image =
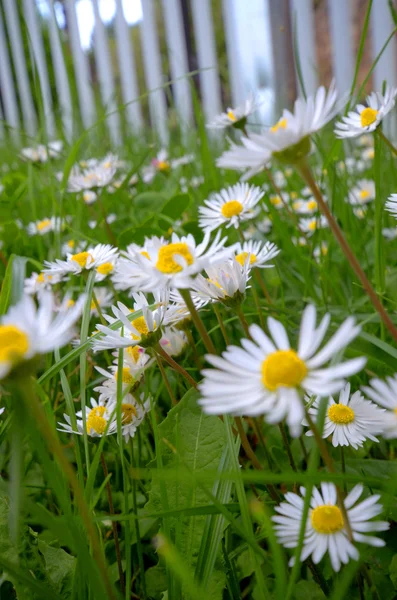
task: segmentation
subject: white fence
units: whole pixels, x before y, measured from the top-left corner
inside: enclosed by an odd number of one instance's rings
[[[117,97],[125,104],[125,118],[131,130],[139,133],[145,125],[141,103],[146,91],[150,91],[149,98],[150,123],[163,143],[167,143],[170,90],[163,85],[172,79],[172,101],[184,127],[191,127],[194,121],[191,83],[185,26],[187,8],[193,25],[195,58],[198,71],[201,102],[206,119],[210,119],[223,109],[211,0],[141,0],[143,18],[139,23],[145,89],[139,89],[136,65],[129,28],[124,15],[122,0],[114,0],[116,9],[111,33],[115,40],[118,66],[116,78],[109,46],[110,31],[101,20],[98,0],[92,0],[95,22],[93,42],[94,65],[81,45],[75,0],[63,0],[67,28],[59,29],[54,9],[54,0],[40,0],[42,8],[46,3],[46,24],[55,79],[55,92],[50,85],[48,54],[44,48],[42,18],[37,9],[36,0],[0,0],[0,136],[19,143],[22,129],[33,138],[38,134],[39,123],[44,122],[48,138],[63,135],[69,142],[77,135],[76,123],[79,119],[87,129],[107,112],[106,122],[113,145],[122,144],[123,130]],[[242,102],[249,91],[258,91],[264,99],[264,118],[271,120],[280,109],[280,93],[291,70],[292,31],[296,31],[297,45],[306,92],[310,93],[318,86],[313,0],[219,0],[222,4],[223,23],[228,61],[228,84],[233,104]],[[341,92],[349,90],[352,82],[355,60],[352,41],[352,0],[327,0],[327,7],[334,77]],[[372,59],[377,56],[394,27],[388,0],[374,0],[370,23]],[[375,89],[380,89],[384,80],[396,85],[396,41],[392,39],[375,68],[373,81]],[[169,73],[163,74],[156,15],[161,10],[167,50]],[[65,52],[71,54],[79,107],[73,106],[69,77],[65,62]],[[27,52],[34,65],[35,77],[28,73]],[[101,106],[98,106],[92,76],[100,90]],[[54,93],[60,114],[54,114]],[[361,10],[366,11],[367,2],[361,1]],[[23,31],[29,42],[28,49],[24,43]]]

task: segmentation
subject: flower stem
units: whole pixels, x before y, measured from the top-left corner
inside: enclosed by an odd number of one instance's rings
[[[223,338],[225,342],[226,346],[230,345],[230,341],[223,321],[222,316],[220,312],[219,307],[215,302],[213,305],[214,312],[216,316]]]
[[[121,557],[120,546],[118,537],[117,522],[112,520],[112,526],[118,569],[120,585],[121,590],[123,595],[124,593],[125,586],[124,581],[124,576]],[[115,514],[114,509],[111,487],[109,479],[108,479],[106,484],[107,496],[108,496],[109,512],[112,516]],[[102,451],[100,457],[105,479],[108,478],[108,470],[105,458]]]
[[[109,240],[112,245],[117,246],[117,240],[108,222],[108,217],[104,206],[102,200],[101,195],[102,194],[98,193],[97,198],[98,198],[98,202],[104,219],[104,223],[105,227]]]
[[[166,387],[171,400],[172,406],[176,406],[177,402],[174,395],[170,384],[164,368],[162,362],[161,357],[156,352],[156,360],[160,370],[162,377],[163,380]]]
[[[236,312],[238,316],[244,331],[246,335],[250,340],[251,338],[249,331],[249,327],[244,314],[241,308],[241,306],[239,306],[236,308]]]
[[[301,162],[297,167],[303,179],[311,189],[316,200],[322,212],[327,219],[334,236],[338,242],[352,268],[361,282],[364,289],[371,301],[374,307],[379,314],[393,338],[397,341],[397,329],[389,315],[383,306],[374,289],[365,274],[359,262],[343,234],[338,224],[327,205],[314,179],[310,169],[306,162]]]
[[[283,424],[284,423],[279,423],[279,427],[285,449],[286,449],[289,461],[291,467],[294,472],[297,472],[297,468],[293,457],[290,444],[286,434],[285,428]]]
[[[256,282],[258,283],[261,289],[261,290],[265,297],[269,305],[272,304],[272,300],[261,275],[259,271],[259,270],[254,268],[253,271]]]
[[[158,354],[176,371],[182,375],[189,383],[192,387],[197,388],[197,383],[185,369],[180,365],[170,356],[163,350],[159,344],[158,344],[155,349]]]
[[[394,155],[397,155],[397,149],[390,141],[385,135],[380,127],[379,127],[376,129],[376,133],[383,141],[389,148]]]
[[[189,289],[180,289],[179,291],[185,303],[188,308],[191,315],[193,321],[197,329],[201,336],[207,351],[211,354],[217,354],[215,347],[197,311],[193,301]]]

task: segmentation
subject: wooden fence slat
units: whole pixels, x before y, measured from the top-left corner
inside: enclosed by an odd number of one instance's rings
[[[67,140],[71,143],[73,134],[73,111],[71,95],[68,76],[63,54],[60,36],[61,34],[58,28],[54,11],[53,0],[49,0],[49,29],[51,50],[54,67],[55,79],[58,97],[61,110],[64,133]]]
[[[373,61],[381,50],[387,39],[395,27],[390,11],[388,0],[376,0],[372,9],[371,14],[372,46],[372,57]],[[384,80],[390,85],[394,86],[397,84],[396,61],[396,42],[395,35],[386,48],[376,66],[374,72],[374,89],[381,92]]]
[[[16,143],[19,139],[19,128],[20,124],[15,90],[11,66],[2,15],[0,10],[0,86],[2,94],[2,98],[4,107],[5,118],[10,128],[10,135]]]
[[[315,26],[313,10],[313,0],[291,0],[291,15],[293,27],[293,31],[296,32],[297,46],[304,87],[307,95],[313,94],[316,90],[318,85],[315,37]],[[298,81],[299,87],[301,83]]]
[[[193,23],[197,50],[198,64],[200,70],[200,82],[202,101],[204,113],[208,121],[221,112],[222,112],[221,93],[216,50],[212,17],[211,8],[209,0],[191,0],[191,5],[193,17]]]
[[[132,45],[130,39],[129,28],[125,19],[122,4],[122,0],[116,0],[115,32],[116,36],[118,59],[120,70],[121,86],[122,90],[123,100],[126,105],[125,112],[127,120],[130,125],[132,130],[138,132],[143,128],[143,120],[140,101],[136,100],[139,96],[139,90],[137,81],[135,60]]]
[[[354,73],[354,59],[352,41],[352,21],[351,0],[328,0],[328,9],[330,25],[331,43],[333,62],[333,69],[338,91],[342,94],[350,90],[352,84]]]
[[[24,0],[23,4],[24,8],[24,15],[28,30],[31,49],[37,71],[40,86],[43,109],[44,124],[48,137],[53,138],[56,130],[52,104],[51,91],[49,80],[45,53],[40,29],[38,24],[35,3],[30,0]]]
[[[168,141],[167,106],[164,89],[159,89],[164,83],[162,73],[161,60],[155,22],[155,6],[152,0],[142,0],[143,21],[140,25],[141,29],[141,39],[145,77],[147,88],[150,93],[149,100],[149,106],[151,119],[154,127],[157,132],[162,143],[167,145]]]
[[[35,136],[37,129],[37,121],[27,69],[17,9],[17,6],[14,0],[3,0],[4,13],[7,26],[9,40],[12,53],[12,58],[16,76],[16,81],[18,89],[24,126],[26,133],[30,136]]]
[[[243,85],[242,69],[239,56],[236,52],[237,42],[237,25],[236,14],[233,9],[234,3],[229,0],[222,0],[222,7],[225,30],[225,37],[228,62],[229,77],[230,83],[232,103],[233,106],[237,106],[244,102],[246,95]]]
[[[192,108],[191,90],[189,78],[186,75],[189,71],[181,7],[179,0],[163,0],[163,15],[165,23],[165,30],[170,64],[171,76],[173,80],[177,80],[172,85],[172,89],[175,101],[176,108],[182,121],[182,126],[191,125],[193,113]]]
[[[89,68],[87,58],[81,46],[74,0],[65,0],[66,15],[67,21],[73,61],[81,116],[84,127],[88,128],[93,125],[96,119],[96,113],[93,93],[91,85]]]
[[[99,80],[101,96],[103,104],[107,113],[106,121],[112,141],[116,145],[121,145],[120,120],[120,116],[118,110],[116,95],[112,71],[109,48],[104,24],[100,16],[98,0],[93,0],[93,4],[95,20],[94,35],[94,44],[93,44],[97,74]]]

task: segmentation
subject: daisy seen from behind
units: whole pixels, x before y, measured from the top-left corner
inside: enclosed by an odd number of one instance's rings
[[[397,89],[386,85],[386,90],[384,95],[378,92],[372,92],[366,99],[367,106],[359,104],[336,124],[335,129],[335,135],[339,138],[345,138],[356,137],[366,133],[373,132],[378,126],[389,112],[394,108]]]
[[[359,390],[350,395],[350,383],[347,383],[340,393],[338,403],[331,396],[328,401],[323,432],[323,439],[332,436],[332,444],[334,447],[341,446],[351,446],[356,449],[363,446],[363,444],[367,439],[378,442],[378,438],[373,435],[382,433],[384,425],[384,412],[378,406],[364,398]],[[319,406],[321,401],[318,397],[308,411],[315,422],[317,421]],[[305,435],[312,436],[313,432],[309,431]],[[307,425],[306,420],[303,424]]]
[[[337,491],[334,483],[321,483],[321,489],[313,488],[308,517],[306,523],[303,546],[299,561],[305,561],[310,555],[315,564],[319,563],[324,556],[328,553],[333,570],[338,572],[342,564],[347,564],[350,559],[359,560],[359,551],[349,538],[341,508],[337,503]],[[360,483],[354,487],[343,501],[352,533],[353,541],[380,548],[386,544],[382,539],[365,533],[385,531],[389,528],[389,523],[385,521],[373,521],[372,519],[380,514],[384,508],[378,502],[380,495],[373,495],[357,503],[363,492],[363,487]],[[272,517],[276,534],[279,541],[285,548],[297,548],[303,515],[305,488],[301,486],[300,490],[302,497],[292,492],[285,493],[285,501],[274,508],[278,514]],[[294,556],[290,561],[291,566],[294,562]]]
[[[362,386],[361,388],[365,395],[380,406],[385,409],[382,436],[387,439],[393,439],[397,438],[397,373],[392,376],[387,377],[385,381],[378,378],[371,379],[369,386]]]
[[[270,337],[266,335],[258,325],[253,325],[248,329],[253,340],[241,339],[242,348],[235,346],[228,346],[222,357],[207,355],[207,361],[215,368],[203,370],[204,379],[198,387],[201,393],[200,404],[206,414],[229,414],[247,416],[265,415],[266,422],[272,424],[285,420],[293,437],[299,436],[302,430],[302,421],[304,414],[303,393],[325,396],[341,390],[345,383],[345,378],[360,371],[367,360],[361,357],[326,366],[340,352],[359,334],[361,328],[356,325],[354,317],[348,317],[326,344],[320,349],[330,322],[330,315],[326,314],[316,328],[316,308],[312,305],[308,305],[302,314],[297,351],[292,348],[286,330],[280,322],[271,317],[267,321]]]
[[[238,228],[242,222],[255,218],[259,212],[257,208],[258,203],[263,198],[264,193],[260,188],[243,183],[239,183],[222,190],[218,193],[212,194],[210,198],[204,201],[205,206],[199,207],[199,225],[205,233],[209,233],[216,229],[222,225]]]
[[[226,111],[217,116],[205,126],[210,129],[225,129],[229,127],[240,129],[244,128],[248,117],[256,111],[259,105],[254,95],[251,92],[244,103],[234,108],[227,107]]]

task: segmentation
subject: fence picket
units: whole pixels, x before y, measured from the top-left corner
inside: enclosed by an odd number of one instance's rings
[[[242,68],[240,62],[240,58],[238,54],[236,56],[237,38],[237,25],[233,2],[229,0],[222,0],[222,5],[223,17],[225,25],[225,38],[229,69],[229,74],[231,91],[232,105],[235,106],[240,105],[245,99],[246,95],[243,87]]]
[[[351,30],[352,17],[351,6],[351,0],[328,0],[328,8],[330,25],[331,41],[331,45],[333,56],[333,63],[334,75],[337,87],[340,93],[344,93],[350,90],[352,84],[354,72],[354,66]]]
[[[10,134],[16,143],[19,139],[19,117],[15,91],[10,61],[8,51],[2,15],[0,11],[0,54],[1,58],[0,63],[0,85],[4,107],[5,116],[11,129],[10,130]]]
[[[96,113],[93,94],[90,81],[90,76],[87,58],[81,46],[74,0],[65,0],[66,15],[67,19],[73,61],[81,116],[84,127],[88,128],[93,125],[96,119]]]
[[[49,138],[53,138],[56,130],[52,103],[51,92],[44,48],[40,30],[37,19],[35,4],[30,0],[24,0],[23,4],[24,8],[24,14],[29,34],[29,39],[39,80],[43,109],[43,113],[44,121],[43,125]]]
[[[315,26],[313,10],[313,0],[291,0],[291,15],[293,26],[293,31],[296,36],[296,42],[304,86],[305,91],[307,95],[314,93],[318,85],[316,52],[315,37]],[[301,86],[299,81],[299,88]]]
[[[150,91],[149,102],[150,115],[154,128],[157,132],[162,143],[166,144],[168,140],[167,109],[165,94],[164,89],[159,89],[164,83],[162,71],[159,47],[155,21],[155,6],[152,0],[142,0],[143,19],[141,25],[141,41],[143,52],[143,60],[147,90]]]
[[[181,8],[179,0],[163,0],[163,13],[165,24],[165,28],[169,59],[170,63],[171,77],[175,82],[172,87],[176,108],[181,119],[182,126],[190,125],[192,122],[192,106],[190,82],[186,75],[189,71]]]
[[[12,54],[12,58],[16,76],[16,83],[18,88],[24,127],[26,132],[30,136],[35,136],[37,129],[37,121],[27,69],[16,3],[12,0],[3,0],[4,11],[10,45]]]
[[[122,0],[116,0],[115,32],[116,36],[118,59],[120,71],[121,85],[123,100],[126,105],[125,112],[127,120],[133,131],[138,132],[143,128],[143,120],[140,102],[136,99],[139,97],[139,92],[136,74],[136,68],[134,54],[129,35],[129,29],[124,16]]]
[[[388,4],[388,0],[376,0],[376,4],[371,12],[372,42],[372,57],[374,61],[387,39],[394,28],[394,24],[391,18],[390,9]],[[394,36],[386,48],[375,68],[374,73],[374,89],[378,91],[382,90],[383,81],[387,81],[392,86],[397,85],[396,60],[396,41]]]
[[[203,108],[207,120],[210,120],[222,111],[221,94],[213,25],[211,10],[209,0],[191,0],[191,5],[193,17],[193,23],[196,43],[200,82]]]

